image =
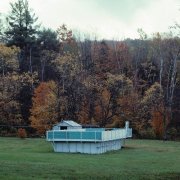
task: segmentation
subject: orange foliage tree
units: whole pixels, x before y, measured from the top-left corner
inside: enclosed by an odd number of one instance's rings
[[[144,122],[141,116],[144,115],[141,113],[140,106],[140,97],[136,91],[135,90],[130,93],[129,93],[118,99],[118,100],[121,105],[121,111],[123,112],[123,116],[121,120],[121,126],[123,125],[124,121],[130,121],[131,125],[134,130],[139,132],[143,127],[145,123]]]
[[[89,103],[86,97],[84,97],[83,101],[81,103],[81,108],[77,115],[78,119],[78,121],[82,124],[91,124],[92,123],[90,118],[89,117]]]
[[[89,77],[83,82],[86,87],[91,91],[94,97],[94,106],[91,118],[95,122],[99,125],[101,126],[105,126],[109,124],[111,124],[113,119],[120,119],[122,113],[121,106],[119,99],[128,93],[128,91],[131,91],[132,85],[132,84],[131,80],[122,75],[114,75],[110,73],[105,73],[106,77],[104,79],[100,77],[101,78],[95,77]],[[89,113],[90,109],[91,108],[86,108],[87,112],[84,112],[83,116],[87,117],[86,113]],[[92,120],[88,121],[92,122]]]
[[[163,137],[164,129],[163,121],[163,117],[162,113],[158,112],[159,111],[154,111],[153,113],[152,120],[152,124],[151,122],[154,131],[156,135],[157,138],[162,138]]]
[[[40,135],[44,134],[46,130],[51,128],[53,124],[57,121],[57,87],[54,81],[51,81],[47,82],[43,82],[35,89],[34,93],[34,97],[32,98],[33,104],[31,110],[30,109],[31,114],[30,118],[31,126],[37,130],[37,131]]]

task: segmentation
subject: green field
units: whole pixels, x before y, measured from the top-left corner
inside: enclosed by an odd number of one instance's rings
[[[18,179],[16,180],[25,179],[76,179],[120,179],[124,180],[129,179],[180,179],[180,142],[159,141],[147,140],[126,140],[126,147],[121,150],[99,155],[71,154],[61,153],[54,153],[50,143],[46,142],[45,139],[27,139],[23,140],[16,138],[0,138],[0,179]]]

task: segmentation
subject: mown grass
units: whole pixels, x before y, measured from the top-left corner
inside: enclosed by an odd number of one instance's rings
[[[126,140],[126,147],[121,150],[107,153],[100,155],[75,154],[59,153],[54,153],[50,143],[46,142],[45,139],[27,139],[23,140],[16,138],[0,138],[0,179],[20,180],[23,179],[71,179],[118,179],[123,180],[130,179],[162,179],[160,180],[169,179],[180,179],[180,142],[159,141],[147,140]]]

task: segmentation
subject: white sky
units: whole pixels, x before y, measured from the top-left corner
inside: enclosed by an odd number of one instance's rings
[[[43,26],[51,28],[55,30],[64,23],[71,29],[77,29],[82,32],[85,32],[91,34],[96,35],[101,38],[108,39],[123,39],[128,37],[133,38],[138,37],[137,29],[142,28],[147,34],[151,34],[154,32],[167,32],[169,27],[179,20],[180,14],[180,0],[29,0],[29,6],[34,10],[35,14],[39,17],[39,21]],[[0,13],[7,13],[10,9],[9,2],[13,2],[17,0],[0,0]]]

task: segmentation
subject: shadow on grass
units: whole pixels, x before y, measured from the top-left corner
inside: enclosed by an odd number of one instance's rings
[[[127,146],[122,147],[122,150],[131,150],[136,149],[138,148],[134,146],[130,146],[126,145]]]
[[[180,173],[170,172],[168,173],[163,173],[157,174],[156,178],[159,180],[180,180]]]

